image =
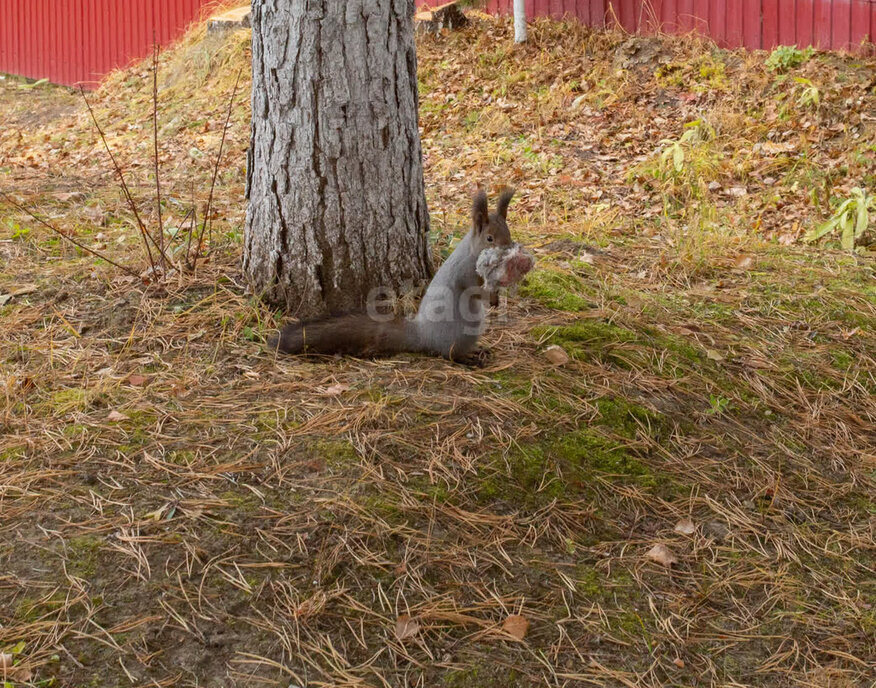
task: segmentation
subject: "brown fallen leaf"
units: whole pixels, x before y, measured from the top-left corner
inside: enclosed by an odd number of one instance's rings
[[[674,554],[664,544],[656,544],[646,554],[647,558],[666,567],[670,567],[678,561]]]
[[[523,615],[509,615],[503,623],[502,629],[507,633],[518,640],[523,640],[529,628],[529,622]]]
[[[413,618],[406,614],[398,616],[396,624],[395,631],[396,638],[401,641],[414,637],[420,632],[420,622],[415,618]]]
[[[680,658],[676,658],[673,660],[673,664],[679,668],[684,668],[685,666],[685,662]]]
[[[37,285],[26,285],[22,287],[14,290],[7,294],[0,294],[0,306],[6,305],[9,302],[15,297],[32,293],[38,289]]]
[[[87,199],[87,195],[79,190],[75,192],[65,192],[52,194],[58,201],[65,202],[81,203]]]
[[[33,677],[33,673],[30,669],[20,666],[15,666],[7,677],[14,681],[22,683],[30,682]]]
[[[167,509],[169,505],[165,504],[157,509],[148,513],[144,514],[142,518],[146,520],[160,521],[162,516]]]
[[[798,236],[796,233],[784,233],[778,236],[778,243],[785,246],[789,246],[797,242]]]
[[[545,357],[551,363],[558,366],[563,365],[569,362],[570,358],[566,351],[561,347],[557,345],[550,345],[544,352]]]
[[[685,518],[678,521],[674,528],[674,532],[685,535],[693,535],[696,531],[696,527],[693,521],[689,518]]]
[[[148,382],[148,377],[138,374],[130,374],[127,379],[128,384],[135,386],[145,386]]]
[[[190,394],[190,390],[182,383],[177,383],[171,386],[171,393],[174,397],[181,398],[185,398]]]
[[[35,389],[36,385],[32,377],[25,377],[24,378],[18,379],[17,382],[18,389],[24,392],[28,392]]]
[[[328,396],[337,396],[350,389],[349,385],[339,383],[329,387],[325,389],[324,394]]]
[[[735,265],[736,269],[742,270],[746,270],[750,268],[754,265],[754,260],[752,256],[740,256],[736,261]]]
[[[107,416],[107,420],[111,422],[117,422],[127,420],[129,417],[113,409]]]
[[[35,284],[29,284],[18,288],[11,291],[11,295],[12,297],[30,294],[38,290],[38,286]]]
[[[13,666],[14,655],[10,653],[0,653],[0,678],[5,681],[26,682],[30,681],[33,676],[32,671],[22,666]]]

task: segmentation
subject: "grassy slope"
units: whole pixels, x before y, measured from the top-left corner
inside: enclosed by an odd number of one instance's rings
[[[474,372],[439,360],[305,362],[264,356],[257,341],[277,319],[245,294],[238,268],[247,106],[237,108],[221,173],[211,261],[164,291],[146,290],[105,263],[79,254],[0,200],[0,294],[32,286],[0,308],[3,409],[0,424],[0,651],[17,650],[18,676],[70,686],[177,685],[607,685],[866,685],[876,642],[873,530],[876,314],[873,259],[794,245],[801,232],[827,215],[826,204],[857,184],[873,185],[872,63],[821,55],[795,71],[822,89],[819,109],[798,103],[800,82],[764,70],[762,56],[714,51],[689,39],[624,44],[625,37],[539,22],[528,47],[512,49],[508,24],[484,21],[462,34],[421,40],[422,119],[429,199],[440,250],[464,224],[473,182],[518,184],[515,231],[539,252],[540,267],[487,338],[498,355],[492,367]],[[44,88],[25,95],[43,109],[24,108],[18,82],[0,81],[0,108],[11,125],[0,133],[0,171],[21,200],[119,261],[144,267],[131,222],[80,103],[64,91]],[[162,156],[170,226],[182,219],[193,190],[203,203],[231,84],[248,48],[246,33],[218,41],[196,32],[162,62]],[[140,197],[150,198],[149,73],[135,66],[94,96],[97,112]],[[706,135],[686,146],[682,169],[660,167],[659,147],[701,117]],[[531,622],[523,643],[502,632],[503,619],[518,612]],[[550,342],[567,348],[573,362],[553,368],[540,352]],[[418,618],[419,633],[400,642],[394,634],[399,614]],[[678,559],[670,571],[645,556],[659,542]],[[625,61],[656,46],[661,52],[638,67]],[[697,528],[692,536],[673,531],[688,516]]]

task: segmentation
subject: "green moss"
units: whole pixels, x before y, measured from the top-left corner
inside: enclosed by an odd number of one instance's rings
[[[698,93],[720,91],[727,91],[729,86],[726,74],[726,65],[712,54],[704,54],[695,57],[686,62],[672,62],[659,66],[655,72],[655,77],[658,84],[663,87],[682,88]]]
[[[529,376],[520,375],[509,369],[491,374],[491,381],[482,386],[489,392],[501,391],[502,395],[513,399],[537,412],[547,415],[562,414],[579,412],[582,406],[579,399],[574,395],[581,390],[563,390],[569,392],[566,396],[562,396],[558,393],[554,393],[558,388],[562,389],[562,384],[555,386],[551,383],[558,378],[555,373],[549,370],[539,375]]]
[[[125,434],[126,444],[118,446],[120,451],[123,447],[127,448],[127,454],[134,453],[154,443],[154,434],[153,429],[157,422],[157,415],[152,411],[133,409],[126,409],[122,411],[128,418],[119,423],[118,428]]]
[[[576,571],[576,587],[582,594],[591,599],[603,599],[606,595],[607,589],[602,575],[594,567],[586,565],[580,565]]]
[[[379,385],[371,385],[364,389],[366,398],[371,402],[376,404],[393,405],[402,405],[407,401],[406,397],[398,394],[394,394]]]
[[[429,483],[427,477],[424,476],[417,481],[411,481],[410,486],[415,489],[421,492],[426,501],[438,503],[445,503],[450,499],[451,493],[443,483],[433,484]]]
[[[280,426],[279,415],[276,411],[271,411],[267,412],[262,412],[257,415],[253,422],[258,432],[273,431],[277,429]]]
[[[622,368],[629,368],[630,364],[626,357],[614,349],[620,344],[634,342],[637,338],[637,334],[631,330],[595,319],[583,319],[564,326],[540,326],[533,329],[531,333],[543,343],[560,345],[573,358],[581,360],[595,360],[607,363],[612,363]]]
[[[546,307],[556,310],[571,312],[582,311],[592,307],[592,303],[581,294],[584,290],[583,284],[577,276],[549,269],[538,269],[528,275],[521,286],[519,293],[523,296],[534,299]]]
[[[608,345],[619,342],[630,342],[636,340],[636,333],[628,329],[595,319],[582,319],[568,325],[556,327],[544,326],[534,328],[533,333],[537,336],[547,335],[550,342],[555,343],[576,343],[601,346]]]
[[[15,446],[4,449],[0,449],[0,462],[10,461],[20,459],[26,457],[26,447],[22,446]]]
[[[184,466],[189,466],[195,461],[195,452],[191,450],[177,450],[171,451],[166,455],[167,462],[175,465]]]
[[[646,643],[650,644],[652,633],[641,616],[636,611],[628,610],[620,614],[615,620],[614,627],[630,638],[635,639],[644,639]]]
[[[499,500],[522,503],[535,508],[565,496],[567,485],[557,476],[555,463],[540,444],[516,448],[503,458],[497,457],[487,464],[487,468],[481,471],[478,487],[479,500],[488,502]]]
[[[14,614],[15,618],[26,623],[32,623],[64,607],[66,603],[66,596],[60,591],[55,591],[50,597],[41,599],[36,599],[27,596],[20,598],[16,606]]]
[[[854,362],[853,356],[844,350],[835,350],[831,352],[832,364],[834,368],[842,371],[846,371],[850,369]]]
[[[607,616],[610,628],[616,632],[632,638],[646,637],[646,641],[650,640],[651,633],[634,610],[647,608],[647,591],[641,587],[628,571],[615,565],[610,570],[602,571],[589,564],[580,564],[575,570],[573,577],[578,592],[587,604],[599,603]]]
[[[130,438],[135,442],[120,444],[114,447],[115,451],[128,458],[140,452],[148,443],[148,441],[140,441],[149,439],[146,437],[138,437],[136,438]]]
[[[72,423],[64,426],[62,432],[64,436],[73,439],[88,434],[90,427],[83,424]]]
[[[530,397],[532,386],[532,378],[518,374],[511,369],[507,369],[491,374],[492,382],[487,383],[487,388],[491,390],[501,390],[504,395],[519,401]]]
[[[220,496],[222,500],[228,503],[234,512],[251,512],[261,510],[263,504],[261,499],[250,491],[237,492],[230,490],[226,490]]]
[[[335,468],[345,467],[358,462],[359,457],[355,449],[349,440],[332,440],[320,439],[311,443],[310,450],[325,461],[327,466]]]
[[[263,436],[271,436],[275,435],[277,430],[282,429],[290,430],[301,426],[301,421],[296,419],[294,409],[288,409],[285,411],[278,409],[272,409],[272,410],[260,412],[252,421],[257,433]]]
[[[100,538],[90,535],[84,535],[67,539],[66,547],[67,564],[71,572],[80,577],[87,578],[93,577],[97,571],[98,557],[102,542]]]
[[[854,493],[837,500],[837,504],[841,504],[857,514],[871,514],[876,513],[876,502],[872,496],[859,493]]]
[[[868,332],[876,330],[876,318],[873,317],[854,307],[845,306],[831,310],[829,314],[832,319],[840,321],[850,328],[856,328]]]
[[[142,428],[146,427],[150,427],[157,422],[157,416],[155,412],[147,410],[137,409],[129,409],[124,411],[124,413],[128,418],[126,422],[128,427]]]
[[[595,401],[599,411],[599,421],[619,435],[632,439],[636,437],[642,427],[647,428],[649,436],[655,434],[664,426],[663,419],[657,414],[644,407],[619,398],[610,398],[606,397]]]
[[[450,671],[444,674],[441,684],[447,688],[512,688],[532,685],[515,670],[502,666],[495,666],[488,663],[480,663],[475,666],[462,670]]]
[[[676,354],[679,358],[691,363],[701,363],[704,359],[703,352],[679,336],[664,334],[654,339],[655,348],[661,348]]]
[[[398,525],[404,523],[408,520],[397,502],[392,500],[389,495],[370,494],[357,497],[357,502],[371,514],[382,518],[392,525]]]
[[[857,620],[863,632],[874,639],[876,639],[876,611],[872,610],[862,610],[859,615]]]
[[[653,487],[657,485],[657,479],[643,463],[632,456],[618,445],[588,429],[582,429],[564,436],[555,443],[553,450],[560,458],[586,474],[599,473],[605,474],[646,487]]]
[[[79,388],[66,388],[57,391],[52,394],[49,400],[53,411],[60,413],[66,413],[76,411],[84,411],[90,406],[93,400],[93,395],[90,390]]]
[[[132,632],[120,632],[111,634],[111,636],[118,645],[123,646],[127,644],[132,637]]]
[[[808,352],[794,351],[780,357],[779,361],[782,373],[786,379],[793,380],[795,385],[799,383],[803,386],[816,391],[825,390],[834,390],[842,388],[842,381],[829,375],[834,369],[825,367],[820,355]]]
[[[477,500],[484,503],[500,500],[530,508],[537,508],[556,500],[580,499],[585,496],[594,499],[593,486],[595,476],[605,477],[616,483],[633,484],[646,489],[657,488],[661,494],[671,498],[676,492],[676,486],[667,474],[657,473],[618,444],[590,428],[582,428],[576,431],[557,436],[547,437],[541,442],[516,447],[509,452],[485,462],[479,473],[477,488]]]

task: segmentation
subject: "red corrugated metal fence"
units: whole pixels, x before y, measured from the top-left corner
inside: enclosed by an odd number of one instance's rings
[[[856,50],[865,42],[872,43],[876,30],[876,0],[525,0],[528,16],[574,17],[586,25],[601,26],[616,21],[628,31],[652,32],[656,29],[667,32],[686,32],[694,29],[712,38],[722,47],[746,47],[750,49],[770,49],[778,45],[814,46],[821,49]],[[487,10],[496,13],[511,13],[512,0],[487,0]]]
[[[94,86],[101,77],[113,69],[150,54],[154,39],[163,46],[179,36],[212,0],[0,0],[0,72],[12,73],[38,79],[45,78],[60,84]]]
[[[212,0],[0,0],[0,71],[39,79],[44,77],[61,84],[94,86],[108,71],[150,54],[154,38],[163,46],[179,36]],[[616,21],[628,31],[684,32],[696,29],[725,47],[772,48],[779,44],[813,45],[825,49],[854,50],[876,35],[876,0],[525,0],[529,16],[575,17],[587,25],[600,26]],[[511,12],[512,0],[487,0],[487,10],[502,13]],[[436,4],[441,0],[422,0],[419,4]]]

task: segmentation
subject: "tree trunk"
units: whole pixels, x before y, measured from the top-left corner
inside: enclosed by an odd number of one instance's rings
[[[527,35],[526,12],[525,7],[524,0],[514,0],[513,6],[515,37],[515,43],[522,43],[527,41]]]
[[[330,313],[362,311],[376,288],[403,291],[432,276],[417,105],[416,54],[413,33],[413,0],[253,0],[253,52],[252,138],[248,163],[248,207],[243,268],[255,291],[299,318],[310,318]]]

